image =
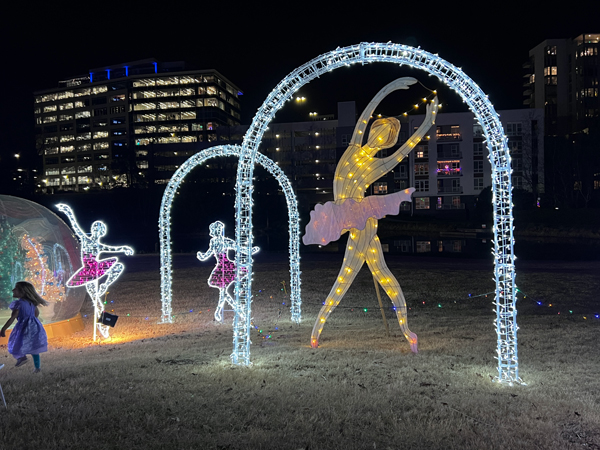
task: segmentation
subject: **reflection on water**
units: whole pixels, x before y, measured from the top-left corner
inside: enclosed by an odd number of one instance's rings
[[[490,255],[493,247],[493,240],[491,236],[481,237],[461,237],[460,232],[443,236],[405,235],[381,239],[383,250],[392,254],[407,253],[434,256],[477,258],[485,258]],[[559,260],[600,260],[600,241],[583,239],[538,238],[516,237],[515,242],[515,255],[519,258],[530,260],[548,259]]]

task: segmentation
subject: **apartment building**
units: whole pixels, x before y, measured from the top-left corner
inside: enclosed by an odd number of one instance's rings
[[[600,77],[600,33],[581,34],[573,39],[549,39],[545,40],[529,51],[529,59],[523,66],[526,71],[524,78],[524,104],[532,108],[543,108],[545,116],[545,133],[550,136],[563,135],[581,132],[598,122],[600,111],[599,81]]]
[[[439,113],[436,118],[436,123],[424,140],[419,143],[409,155],[409,169],[400,168],[393,176],[404,181],[401,186],[413,186],[417,189],[414,194],[412,207],[415,213],[431,214],[435,211],[445,211],[474,208],[477,197],[485,187],[491,186],[491,168],[483,128],[475,121],[473,113]],[[534,196],[544,192],[544,142],[543,123],[544,117],[542,108],[498,111],[505,132],[508,138],[508,145],[511,156],[513,188],[528,191]],[[414,130],[423,122],[424,115],[409,117],[409,129]]]

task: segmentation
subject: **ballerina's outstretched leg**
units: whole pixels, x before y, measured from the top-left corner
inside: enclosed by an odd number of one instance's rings
[[[407,315],[406,302],[400,284],[386,265],[380,242],[378,237],[375,235],[369,244],[367,260],[367,264],[371,271],[374,277],[381,286],[391,300],[395,308],[400,327],[405,337],[410,344],[412,352],[418,353],[418,340],[417,335],[409,330],[407,323]]]
[[[311,346],[314,348],[318,347],[319,338],[325,323],[330,314],[338,305],[357,275],[365,261],[366,253],[370,239],[374,234],[376,229],[370,219],[367,223],[366,229],[362,230],[351,229],[342,266],[334,284],[326,299],[324,304],[320,311],[312,331],[311,340]]]
[[[99,287],[98,292],[98,296],[101,297],[105,294],[109,286],[109,285],[113,284],[116,279],[120,276],[124,269],[124,265],[119,262],[109,268],[104,274],[108,277],[104,281]]]
[[[102,301],[102,296],[107,292],[108,288],[120,275],[124,269],[124,265],[121,263],[116,263],[108,269],[105,273],[107,277],[102,284],[99,284],[95,297],[96,308],[98,316],[96,317],[96,321],[99,320],[100,316],[104,310],[104,304]],[[97,322],[96,325],[99,332],[105,339],[109,337],[109,326]],[[94,291],[96,287],[93,283],[90,285],[94,285]]]
[[[219,301],[214,314],[214,320],[218,322],[223,322],[223,311],[226,300],[229,304],[229,295],[227,292],[227,287],[220,287],[219,290]]]

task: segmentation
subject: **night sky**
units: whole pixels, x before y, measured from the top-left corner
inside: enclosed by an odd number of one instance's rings
[[[534,7],[519,3],[503,2],[500,7],[485,3],[462,6],[450,2],[436,6],[423,2],[380,2],[366,2],[354,7],[350,2],[331,7],[329,2],[278,2],[273,8],[266,3],[246,2],[240,7],[234,2],[145,2],[125,2],[48,2],[42,6],[14,6],[11,13],[3,11],[1,27],[3,51],[0,151],[3,155],[20,152],[34,154],[32,91],[57,87],[58,81],[87,73],[88,69],[152,57],[164,61],[185,60],[190,69],[216,69],[242,89],[242,123],[248,124],[271,90],[291,71],[313,58],[336,48],[363,42],[392,42],[416,46],[440,56],[460,68],[477,82],[498,109],[522,108],[523,63],[528,59],[528,50],[547,38],[571,38],[585,32],[600,32],[600,1],[578,2],[574,11],[566,11],[564,3],[558,10],[543,11],[550,3]],[[275,118],[279,121],[307,120],[309,111],[335,115],[337,101],[356,100],[359,109],[386,83],[400,76],[414,76],[432,90],[439,86],[438,81],[424,72],[391,64],[378,63],[368,66],[339,69],[311,83],[299,92],[309,100],[304,105],[288,104]],[[387,99],[379,113],[397,115],[417,98],[428,94],[425,89],[413,86],[414,96]],[[461,99],[447,90],[440,90],[440,99],[447,111],[463,111]]]

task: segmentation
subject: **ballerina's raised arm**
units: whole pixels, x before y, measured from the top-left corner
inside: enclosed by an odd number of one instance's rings
[[[398,150],[388,157],[379,159],[378,164],[373,165],[372,170],[377,172],[378,168],[382,175],[390,171],[409,154],[422,139],[432,126],[434,125],[438,107],[438,99],[436,95],[431,103],[426,106],[426,116],[424,121],[415,132]]]
[[[68,205],[64,204],[57,204],[56,206],[58,210],[64,213],[67,217],[71,223],[71,227],[74,232],[81,241],[89,241],[90,238],[79,226],[72,210]]]
[[[375,109],[388,94],[397,90],[407,90],[413,84],[417,83],[417,79],[410,77],[405,77],[393,81],[379,91],[363,111],[356,124],[350,143],[350,145],[355,145],[362,146],[362,142],[365,130],[367,129],[369,121]]]

